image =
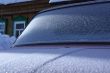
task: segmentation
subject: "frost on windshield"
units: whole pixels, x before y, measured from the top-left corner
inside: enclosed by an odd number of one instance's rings
[[[65,8],[58,9],[52,10],[45,12],[42,13],[38,15],[34,18],[26,29],[20,37],[19,37],[17,42],[15,43],[24,44],[28,44],[47,43],[64,42],[79,42],[84,41],[82,42],[93,41],[110,41],[110,3],[107,3],[103,4],[95,4],[91,5],[79,6],[72,7],[72,6]]]

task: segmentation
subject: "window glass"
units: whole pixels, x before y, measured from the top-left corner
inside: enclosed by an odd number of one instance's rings
[[[0,27],[0,29],[4,29],[5,27],[5,26],[1,24]]]
[[[24,25],[26,24],[20,23],[20,24],[16,24],[16,29],[24,29],[26,27]]]
[[[17,44],[31,44],[48,43],[52,43],[69,42],[86,42],[99,41],[97,42],[103,41],[110,42],[110,3],[105,3],[103,4],[95,4],[80,6],[72,7],[72,6],[64,8],[60,8],[53,10],[49,10],[51,11],[44,12],[38,15],[31,21],[29,25],[23,33],[18,39]]]
[[[5,32],[5,23],[4,22],[0,22],[0,33],[4,34]]]

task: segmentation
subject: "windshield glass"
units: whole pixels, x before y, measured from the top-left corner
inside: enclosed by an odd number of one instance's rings
[[[99,41],[97,42],[103,41],[110,42],[110,3],[101,3],[97,4],[94,4],[78,6],[73,6],[61,8],[55,9],[40,13],[39,15],[35,16],[35,18],[31,21],[29,25],[23,33],[18,39],[15,44],[17,45],[30,44],[48,43],[53,43],[70,42],[86,42]]]

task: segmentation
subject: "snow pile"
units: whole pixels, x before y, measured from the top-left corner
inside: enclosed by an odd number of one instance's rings
[[[0,34],[0,49],[9,49],[12,45],[16,39],[14,36],[10,37],[8,35],[4,35]]]

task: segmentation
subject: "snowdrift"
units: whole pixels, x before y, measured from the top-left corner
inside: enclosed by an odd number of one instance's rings
[[[16,39],[14,36],[11,37],[7,35],[4,35],[0,34],[0,49],[9,49],[12,45]]]

